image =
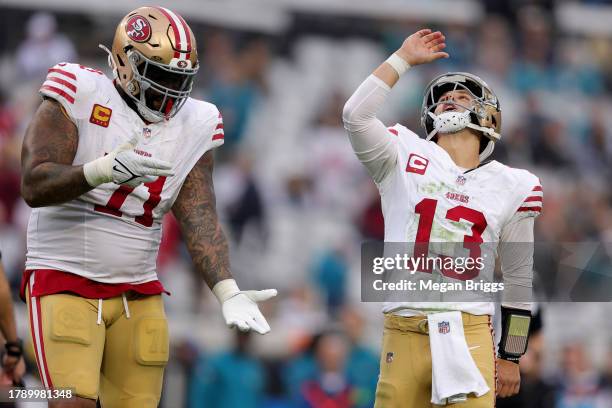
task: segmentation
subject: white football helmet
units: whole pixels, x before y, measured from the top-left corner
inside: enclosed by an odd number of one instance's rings
[[[427,133],[427,140],[431,140],[439,133],[451,133],[459,131],[467,127],[481,132],[487,139],[481,138],[480,161],[485,160],[493,151],[495,142],[499,141],[501,137],[501,111],[498,99],[491,89],[482,79],[475,75],[463,72],[450,72],[434,78],[427,86],[424,94],[421,113],[421,122]],[[469,92],[473,98],[471,106],[464,106],[451,100],[439,102],[439,100],[447,91],[462,90]],[[437,115],[433,112],[439,104],[452,104],[464,108],[464,112],[445,112]]]

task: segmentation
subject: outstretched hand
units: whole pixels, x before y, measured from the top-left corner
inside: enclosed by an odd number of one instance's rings
[[[396,53],[412,66],[428,63],[443,58],[448,58],[449,54],[442,51],[446,46],[445,42],[445,36],[439,31],[434,32],[430,29],[423,29],[407,37],[400,48]]]
[[[244,332],[252,330],[260,334],[265,334],[270,331],[270,327],[265,318],[259,310],[257,303],[265,301],[277,295],[276,289],[268,289],[259,291],[254,290],[242,291],[226,300],[222,304],[222,310],[226,323],[230,327],[235,327]]]

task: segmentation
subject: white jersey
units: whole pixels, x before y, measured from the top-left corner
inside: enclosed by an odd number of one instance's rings
[[[526,170],[512,168],[495,161],[490,161],[472,170],[466,172],[457,166],[446,151],[433,142],[422,139],[400,124],[389,128],[389,137],[396,138],[397,162],[395,166],[378,185],[380,191],[385,222],[385,242],[483,242],[493,248],[497,246],[504,227],[512,218],[537,216],[541,210],[542,190],[538,178]],[[384,307],[384,312],[393,312],[404,315],[412,315],[417,310],[459,310],[473,314],[494,314],[492,302],[460,302],[449,303],[387,302]]]
[[[33,209],[28,225],[26,269],[53,269],[71,273],[104,283],[143,283],[157,279],[156,260],[162,233],[162,217],[171,209],[187,175],[205,152],[223,144],[223,126],[221,116],[217,108],[209,103],[189,98],[177,115],[170,120],[146,125],[120,96],[112,81],[99,71],[75,64],[61,63],[51,69],[39,93],[59,102],[78,129],[79,142],[73,165],[81,165],[104,155],[136,135],[140,138],[136,148],[140,154],[171,162],[175,176],[159,177],[156,181],[133,188],[106,183],[67,203]]]

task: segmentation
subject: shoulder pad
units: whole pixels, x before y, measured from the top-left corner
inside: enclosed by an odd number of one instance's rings
[[[413,138],[421,139],[418,135],[399,123],[398,123],[393,126],[389,127],[388,126],[388,131],[392,134],[401,138],[402,139],[415,139]]]
[[[515,181],[515,191],[517,195],[515,210],[517,215],[537,217],[541,213],[543,205],[543,191],[541,183],[538,177],[526,170],[509,168]]]
[[[41,95],[51,98],[60,103],[71,119],[77,120],[89,117],[91,107],[90,100],[96,91],[98,82],[101,78],[106,78],[102,72],[97,70],[80,65],[71,63],[60,63],[49,69],[45,80],[39,91]]]

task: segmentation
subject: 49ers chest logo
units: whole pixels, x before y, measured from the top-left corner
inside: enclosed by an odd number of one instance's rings
[[[127,21],[125,29],[126,29],[126,33],[130,39],[136,42],[145,42],[149,40],[151,36],[152,32],[151,26],[147,19],[139,15],[134,15]]]
[[[110,120],[112,113],[112,109],[98,104],[94,104],[91,115],[89,120],[90,122],[99,126],[105,127],[105,128],[109,126]]]

